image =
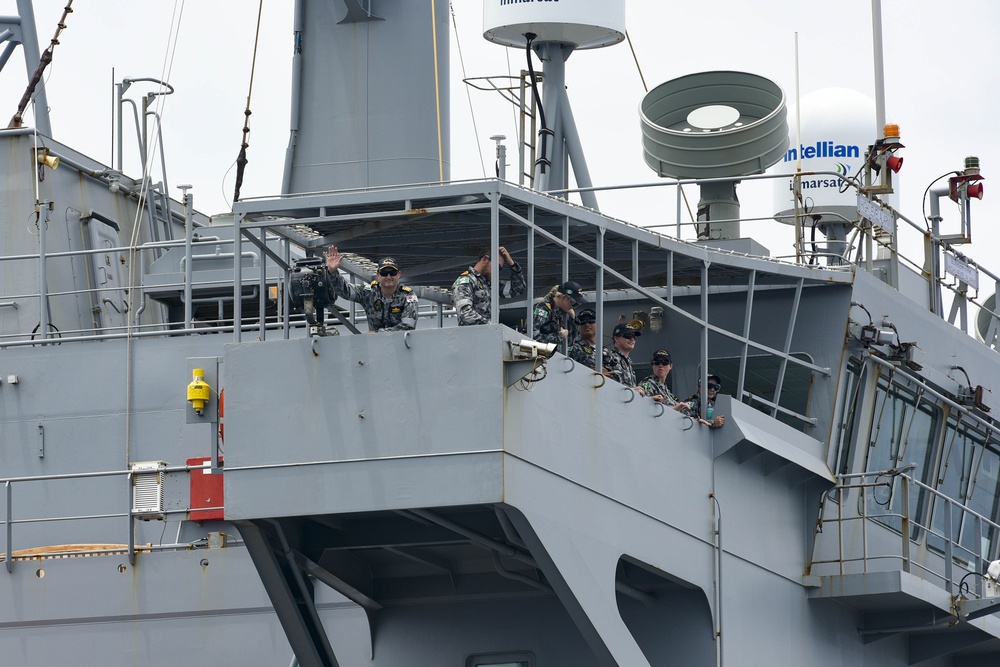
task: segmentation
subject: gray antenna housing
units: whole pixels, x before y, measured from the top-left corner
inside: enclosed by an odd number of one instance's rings
[[[784,92],[775,83],[758,75],[733,71],[715,71],[688,75],[661,84],[647,94],[639,105],[644,161],[660,176],[678,178],[728,178],[762,173],[783,157],[789,145]],[[739,205],[735,191],[736,181],[702,184],[698,211],[699,239],[731,239],[739,237]]]

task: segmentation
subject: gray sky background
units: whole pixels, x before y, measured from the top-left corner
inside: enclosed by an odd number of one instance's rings
[[[126,76],[167,78],[176,89],[164,108],[165,157],[171,186],[192,183],[196,208],[209,214],[227,211],[232,194],[257,21],[257,3],[246,0],[203,0],[183,5],[151,0],[102,0],[75,3],[46,79],[52,126],[56,138],[101,161],[111,163],[112,68],[117,81]],[[973,203],[974,244],[965,248],[969,256],[999,272],[1000,208],[1000,133],[994,127],[1000,94],[1000,3],[989,0],[882,0],[887,120],[901,125],[904,167],[898,178],[901,211],[922,223],[922,193],[936,178],[962,168],[965,155],[979,155],[985,178],[985,200]],[[801,94],[832,86],[848,87],[873,97],[871,0],[814,3],[804,0],[702,0],[696,3],[665,0],[633,0],[627,3],[627,27],[648,87],[700,70],[731,69],[753,72],[776,81],[792,104],[796,95],[794,39],[798,32]],[[574,53],[567,65],[567,86],[593,179],[598,185],[657,181],[656,175],[642,162],[637,108],[645,92],[630,49],[626,42],[612,47]],[[524,52],[505,49],[482,39],[482,3],[478,0],[454,0],[452,14],[459,30],[451,35],[452,178],[476,178],[485,175],[478,144],[492,173],[493,133],[516,137],[513,114],[495,93],[469,91],[460,78],[471,77],[516,73],[524,64]],[[253,92],[249,162],[243,189],[244,197],[278,194],[288,131],[292,1],[265,0]],[[673,221],[674,197],[668,191],[634,191],[600,197],[602,211],[644,227]],[[18,52],[0,75],[0,102],[11,116],[24,87],[23,62]],[[773,186],[739,188],[744,216],[772,213]],[[44,0],[35,9],[41,49],[48,44],[65,2]],[[791,231],[771,224],[769,230],[743,228],[779,256],[791,252]],[[958,211],[946,200],[944,231],[957,231]],[[182,5],[175,53],[168,55],[170,28]],[[902,240],[904,249],[919,249],[920,235],[907,229]],[[125,164],[130,176],[140,173],[133,149]],[[16,14],[14,0],[0,0],[0,14]],[[448,5],[437,0],[438,12]]]

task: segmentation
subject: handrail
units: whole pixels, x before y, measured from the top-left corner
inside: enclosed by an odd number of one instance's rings
[[[5,507],[3,520],[5,539],[3,558],[7,572],[12,573],[13,562],[20,559],[38,559],[39,553],[19,555],[14,546],[13,526],[109,519],[128,519],[128,530],[128,540],[115,552],[128,553],[130,563],[134,564],[134,556],[137,551],[165,551],[191,548],[194,543],[186,544],[181,543],[135,546],[134,541],[135,534],[131,492],[133,472],[129,470],[108,470],[101,471],[0,478],[5,490]],[[86,479],[108,479],[113,484],[120,484],[123,477],[127,490],[128,508],[121,512],[85,513],[60,516],[46,516],[14,519],[14,485],[42,482],[56,482]],[[185,516],[192,511],[220,510],[224,507],[193,507],[188,506],[174,509],[164,508],[161,513],[165,516]],[[164,467],[161,472],[165,474],[198,471],[203,471],[204,467],[200,465],[177,465]],[[105,548],[95,550],[59,550],[58,557],[110,552]]]
[[[313,222],[325,224],[338,221],[393,220],[392,224],[411,219],[416,213],[421,217],[434,214],[454,213],[467,210],[491,211],[491,232],[499,215],[504,225],[513,225],[528,229],[532,243],[550,246],[561,250],[565,261],[570,258],[595,267],[602,277],[606,275],[623,283],[634,297],[646,299],[670,312],[672,317],[683,318],[713,335],[720,335],[737,345],[771,355],[780,360],[783,369],[789,364],[826,376],[831,376],[832,369],[801,361],[787,350],[770,347],[737,331],[730,331],[710,321],[706,315],[694,314],[674,304],[674,297],[679,293],[671,281],[663,295],[660,289],[641,284],[638,269],[617,271],[600,256],[594,257],[573,246],[566,234],[551,233],[536,221],[535,210],[542,211],[548,207],[547,201],[552,201],[550,213],[556,213],[575,224],[589,225],[603,229],[606,218],[597,218],[598,214],[591,210],[571,204],[548,193],[542,193],[493,179],[476,180],[468,182],[488,185],[487,193],[496,193],[502,185],[506,197],[510,187],[516,196],[522,191],[532,213],[526,217],[506,204],[499,195],[491,194],[487,197],[466,197],[455,200],[464,202],[458,204],[444,200],[435,208],[427,208],[415,213],[408,194],[395,201],[390,197],[384,210],[370,211],[353,208],[340,209],[335,201],[329,206],[316,207],[313,201],[304,201],[302,214],[307,218],[294,218],[294,206],[303,196],[275,199],[275,210],[282,210],[282,215],[268,216],[253,208],[253,215],[246,215],[238,210],[240,224],[239,231],[232,240],[203,240],[197,244],[200,249],[205,243],[218,249],[232,245],[232,252],[200,253],[188,253],[181,260],[180,273],[196,259],[232,259],[234,272],[241,287],[245,284],[241,272],[245,267],[235,260],[237,256],[252,258],[259,273],[246,282],[259,282],[259,309],[253,325],[233,326],[231,317],[227,322],[221,316],[213,321],[226,326],[170,329],[173,323],[159,323],[151,325],[141,325],[137,322],[136,328],[122,330],[117,323],[117,317],[112,313],[111,321],[94,327],[93,335],[78,335],[90,330],[64,331],[59,341],[64,344],[73,340],[91,340],[113,336],[119,331],[130,331],[140,334],[174,336],[192,332],[205,333],[207,329],[232,332],[238,340],[240,332],[257,330],[262,333],[273,329],[278,321],[285,317],[285,338],[292,334],[287,319],[287,299],[277,302],[277,315],[266,314],[267,306],[264,274],[275,267],[271,262],[274,258],[260,241],[253,241],[265,251],[260,253],[255,250],[242,250],[241,245],[245,235],[249,240],[258,229],[262,235],[273,229],[275,237],[300,246],[308,251],[313,251],[319,242],[318,238],[301,233],[304,225]],[[639,187],[679,187],[686,184],[725,182],[734,180],[763,182],[774,178],[785,179],[792,176],[787,174],[765,174],[750,177],[707,179],[688,179],[624,186],[598,186],[564,192],[609,190]],[[799,251],[792,262],[780,262],[786,264],[802,264],[828,258],[834,263],[817,268],[842,274],[853,266],[846,249],[842,264],[835,263],[839,255],[829,251],[825,244],[809,252]],[[634,263],[638,262],[639,243],[648,248],[662,247],[657,234],[635,226],[614,221],[624,226],[614,228],[619,240],[633,244]],[[16,301],[42,299],[52,296],[87,295],[115,290],[124,296],[129,286],[117,286],[53,292],[49,294],[33,294],[19,295]],[[76,257],[109,252],[124,252],[128,247],[118,248],[46,253],[45,260],[50,263],[58,259]],[[689,249],[684,246],[667,248],[670,265],[674,252],[697,259],[705,251],[703,247],[692,244]],[[779,411],[805,423],[814,425],[818,423],[815,416],[788,411],[778,406],[771,406]],[[389,186],[384,188],[366,188],[363,192],[390,193],[394,190],[411,190],[417,186]],[[854,188],[855,184],[836,173],[819,171],[800,174],[829,176]],[[179,240],[173,243],[159,242],[143,245],[140,249],[154,249],[180,246],[185,241]],[[239,289],[231,279],[217,281],[196,283],[198,287],[220,287],[233,283],[234,291]],[[0,256],[0,262],[24,260],[38,261],[39,255]],[[177,282],[155,284],[155,290],[179,289],[187,285]],[[241,320],[244,295],[237,299],[234,294],[234,316]],[[924,232],[919,225],[893,211],[894,216],[906,223],[901,228],[912,228]],[[277,267],[282,270],[271,273],[280,284],[287,280],[287,267]],[[17,344],[34,344],[34,341],[13,341],[9,343],[0,337],[0,347]],[[739,253],[723,250],[712,250],[737,258],[743,256]],[[144,286],[140,291],[143,302],[152,294]],[[976,303],[974,298],[961,291],[957,297]],[[933,284],[949,286],[940,276],[933,278]],[[256,202],[262,204],[267,200],[249,199],[239,205]],[[897,243],[885,246],[895,254]],[[443,324],[444,311],[438,312],[439,324]],[[439,270],[441,261],[427,265]],[[457,182],[442,186],[454,189],[458,187]],[[779,262],[775,258],[763,257],[762,261]],[[211,304],[219,302],[217,297],[209,295]],[[706,359],[710,356],[705,349],[699,357]],[[817,273],[817,278],[805,277],[811,282],[821,281]],[[945,239],[938,239],[945,247],[949,247]],[[810,242],[799,239],[799,243],[808,246]],[[789,277],[789,286],[797,278]],[[603,292],[597,299],[602,305]],[[854,247],[851,240],[845,248]],[[570,206],[570,213],[566,213],[565,206]],[[332,193],[325,193],[324,197],[330,198]],[[984,270],[983,275],[994,275]],[[532,266],[526,269],[533,274]],[[804,280],[801,273],[797,279]],[[861,230],[867,235],[870,230]],[[127,315],[131,320],[136,315]]]
[[[957,584],[954,565],[957,558],[972,565],[971,569],[958,568],[963,576],[969,571],[983,573],[985,560],[994,556],[1000,547],[1000,525],[914,477],[910,472],[916,466],[912,464],[897,469],[840,475],[836,486],[823,497],[815,540],[814,555],[823,540],[836,539],[836,558],[813,558],[809,566],[811,572],[816,565],[836,565],[838,574],[844,575],[846,564],[859,563],[866,574],[874,562],[883,560],[898,561],[903,572],[919,571],[927,578],[938,580],[949,593],[954,593]],[[898,551],[872,553],[872,538],[870,531],[874,528],[899,535]],[[970,539],[979,548],[985,537],[990,544],[991,553],[985,555],[962,544],[961,537],[954,539],[956,515],[960,526],[971,525],[975,532]],[[854,522],[862,523],[860,545],[856,540],[849,545],[845,537],[845,526]],[[912,487],[919,490],[922,508],[908,507]],[[889,496],[884,503],[868,497],[879,488],[888,489]],[[873,514],[868,510],[870,501],[887,508],[885,512]],[[902,511],[893,511],[892,505],[897,499],[903,506]],[[944,524],[942,529],[934,528],[935,516]],[[831,503],[836,505],[836,514],[831,517],[828,510]],[[918,521],[921,508],[929,518],[925,521]],[[976,593],[982,595],[982,581],[978,580]],[[826,525],[836,525],[836,531],[823,530]],[[900,490],[896,492],[893,480],[900,480]],[[888,524],[894,520],[899,520],[900,529]],[[922,549],[912,549],[911,544],[927,547]],[[880,542],[891,545],[892,539]],[[858,503],[850,501],[856,495]]]

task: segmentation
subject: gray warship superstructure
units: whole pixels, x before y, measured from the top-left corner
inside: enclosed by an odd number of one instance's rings
[[[741,72],[699,72],[666,82],[641,101],[642,150],[670,205],[681,211],[681,184],[701,190],[697,219],[665,235],[599,212],[561,75],[570,52],[622,39],[625,3],[591,3],[599,24],[541,14],[559,3],[491,3],[488,38],[533,51],[543,67],[503,90],[545,139],[517,141],[519,176],[506,178],[506,147],[499,138],[497,178],[450,181],[447,106],[448,11],[438,2],[299,1],[296,8],[292,131],[281,196],[240,199],[231,217],[211,218],[168,196],[167,187],[99,163],[53,137],[43,111],[33,126],[0,130],[4,182],[0,255],[0,428],[4,573],[0,572],[0,654],[4,665],[234,665],[532,667],[555,665],[871,665],[986,666],[1000,660],[1000,445],[993,392],[1000,376],[995,301],[981,298],[999,279],[964,252],[982,176],[972,157],[932,194],[928,229],[888,205],[901,143],[891,128],[860,147],[855,173],[762,174],[790,150],[782,90],[766,79]],[[634,362],[643,376],[653,349],[671,350],[673,392],[684,397],[711,374],[721,377],[722,428],[707,427],[533,340],[532,299],[568,278],[585,285],[605,335],[621,320],[644,323]],[[321,253],[332,244],[348,254],[340,269],[351,280],[370,281],[377,257],[393,256],[423,304],[416,330],[364,336],[364,310],[327,296]],[[482,249],[503,245],[522,262],[530,298],[502,300],[494,281],[490,325],[458,328],[449,287]],[[777,259],[743,233],[735,187],[789,182],[790,206],[774,223],[794,238],[795,256]],[[31,74],[40,60],[29,1],[19,0],[20,17],[2,19],[7,44],[22,44]],[[801,180],[830,182],[852,205],[804,210]],[[907,234],[923,240],[924,255],[913,263],[898,250]]]

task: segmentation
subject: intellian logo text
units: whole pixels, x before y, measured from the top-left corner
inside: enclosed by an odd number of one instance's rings
[[[803,159],[836,157],[841,158],[855,158],[860,157],[860,150],[858,145],[850,145],[836,144],[832,141],[819,141],[812,145],[806,146],[800,145],[799,149],[792,148],[787,151],[784,158],[784,162],[797,160],[800,152]]]

